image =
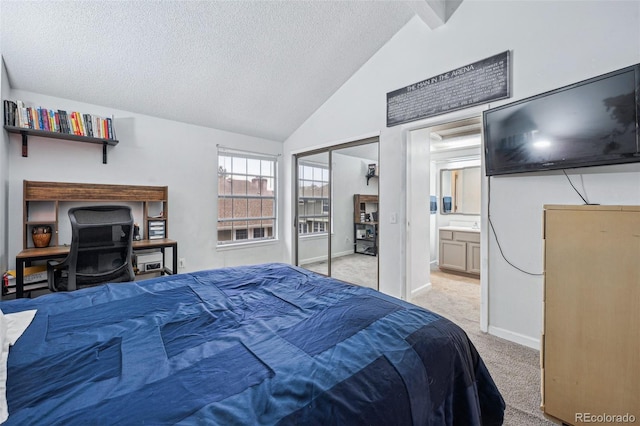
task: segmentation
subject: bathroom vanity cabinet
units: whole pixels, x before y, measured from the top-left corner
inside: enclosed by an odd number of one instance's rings
[[[439,267],[444,270],[460,272],[476,275],[480,275],[480,230],[469,228],[448,226],[439,228]]]

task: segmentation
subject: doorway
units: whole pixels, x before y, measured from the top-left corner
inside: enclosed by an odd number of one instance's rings
[[[462,273],[479,279],[479,254],[479,246],[481,227],[481,145],[482,120],[481,116],[430,127],[429,132],[430,168],[431,181],[430,198],[434,205],[431,209],[430,232],[431,255],[429,261],[432,266],[438,266],[450,273]],[[442,250],[441,230],[458,229],[472,233],[478,233],[477,238],[472,235],[471,240],[477,239],[477,251],[473,253],[473,248],[469,247],[466,254],[455,263],[444,262]],[[455,241],[450,244],[459,244]],[[446,244],[445,247],[454,247]]]
[[[295,223],[295,263],[303,268],[350,283],[378,289],[378,265],[379,251],[377,245],[378,182],[379,170],[378,137],[302,153],[295,155]],[[359,195],[368,197],[365,203],[361,222]]]
[[[421,291],[437,284],[442,271],[446,271],[448,278],[460,277],[462,282],[472,278],[478,285],[478,290],[481,300],[485,300],[483,295],[486,284],[482,278],[486,271],[481,271],[481,249],[486,243],[482,227],[482,200],[484,181],[481,170],[482,164],[482,117],[478,115],[454,121],[411,130],[407,142],[407,215],[408,219],[407,242],[407,269],[409,297],[416,295]],[[455,234],[446,228],[472,233],[473,241],[446,241],[445,250],[451,250],[459,266],[457,270],[451,268],[441,269],[442,230],[448,239]],[[481,309],[481,330],[486,312],[486,305],[483,301]],[[425,215],[430,218],[425,224]],[[424,188],[430,188],[426,195]],[[467,263],[476,267],[467,267]]]

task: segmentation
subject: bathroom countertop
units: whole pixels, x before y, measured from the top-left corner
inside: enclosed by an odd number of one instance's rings
[[[480,228],[467,227],[461,226],[444,226],[439,228],[439,230],[459,231],[468,232],[475,232],[479,233],[481,231]]]

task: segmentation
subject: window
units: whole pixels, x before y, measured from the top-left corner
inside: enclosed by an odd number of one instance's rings
[[[299,235],[326,233],[329,214],[329,170],[327,166],[317,164],[309,162],[300,161],[298,169],[298,229]]]
[[[247,242],[274,239],[276,234],[276,157],[257,154],[235,152],[218,149],[218,214],[217,223],[218,245],[223,245],[239,242]]]

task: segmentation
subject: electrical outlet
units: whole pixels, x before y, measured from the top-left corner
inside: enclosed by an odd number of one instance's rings
[[[178,265],[178,266],[180,269],[184,269],[186,266],[186,262],[185,258],[179,258]]]

